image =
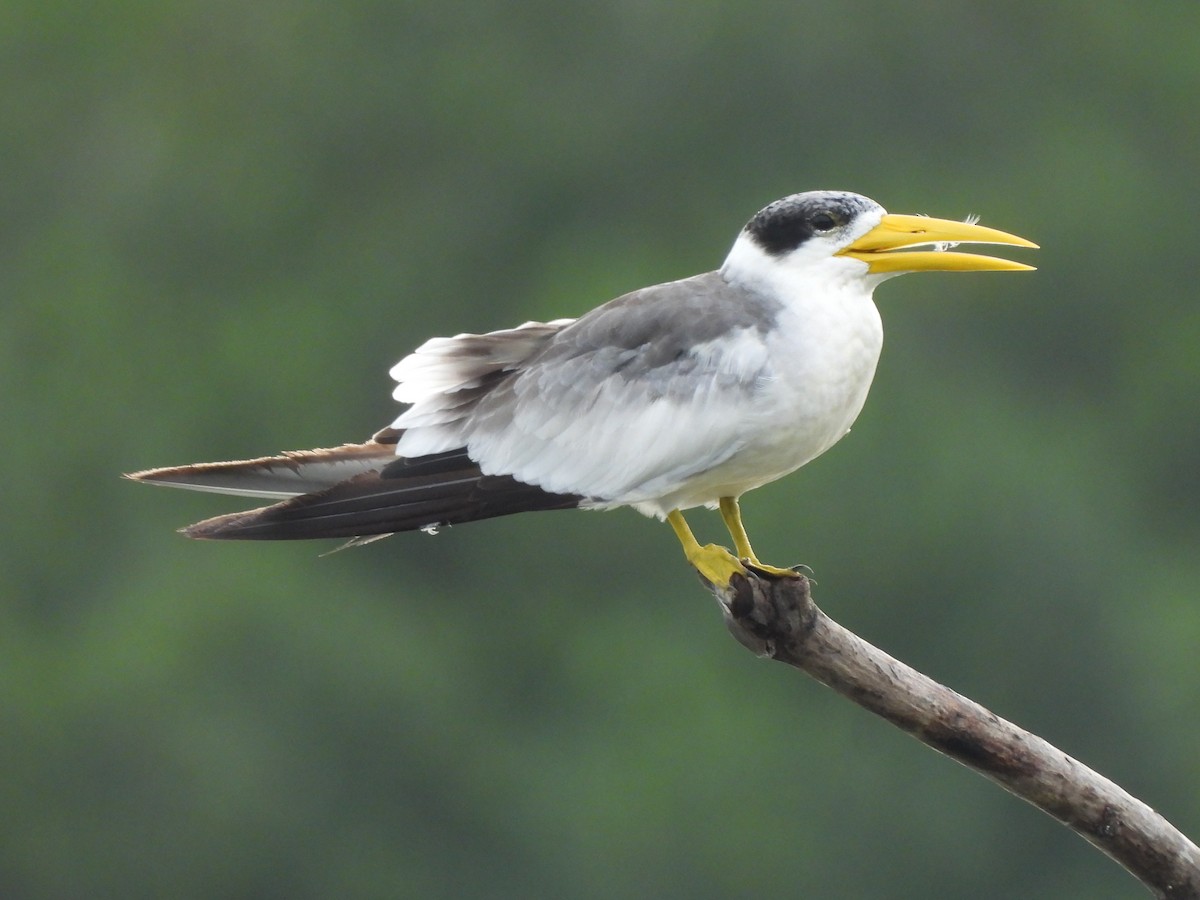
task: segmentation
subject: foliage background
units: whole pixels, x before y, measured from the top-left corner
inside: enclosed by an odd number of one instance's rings
[[[913,276],[878,292],[889,338],[870,403],[851,437],[800,474],[747,498],[747,518],[763,558],[809,562],[829,613],[894,654],[1053,741],[1200,835],[1200,413],[1200,312],[1195,286],[1200,6],[1193,3],[824,4],[607,2],[67,3],[14,0],[0,9],[0,383],[8,470],[0,513],[0,805],[0,892],[6,897],[824,897],[1121,898],[1143,896],[1133,879],[1052,821],[800,676],[755,660],[728,638],[665,527],[631,514],[543,514],[400,538],[323,558],[317,545],[205,545],[182,541],[170,529],[231,507],[217,497],[152,491],[117,480],[123,470],[363,439],[393,416],[386,367],[426,337],[578,313],[631,288],[716,267],[743,221],[772,198],[816,186],[858,189],[898,212],[966,215],[1040,241],[1035,276]]]

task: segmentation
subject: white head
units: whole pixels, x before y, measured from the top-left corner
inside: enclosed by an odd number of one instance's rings
[[[814,191],[791,195],[772,203],[753,216],[739,235],[720,272],[730,281],[748,286],[785,282],[793,286],[812,281],[830,284],[855,282],[868,292],[885,279],[913,271],[948,271],[1027,270],[1032,267],[1006,260],[972,254],[948,252],[948,244],[968,242],[1037,247],[1031,242],[1007,233],[969,223],[919,216],[888,214],[881,205],[862,195],[841,191]],[[936,245],[938,249],[926,251],[906,250],[918,245]]]

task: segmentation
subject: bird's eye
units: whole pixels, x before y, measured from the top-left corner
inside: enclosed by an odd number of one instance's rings
[[[818,213],[812,217],[812,224],[815,229],[819,231],[829,231],[836,227],[836,221],[833,216],[827,213]]]

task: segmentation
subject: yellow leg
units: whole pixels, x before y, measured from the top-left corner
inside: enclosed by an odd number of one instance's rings
[[[724,497],[719,500],[719,507],[722,518],[733,540],[735,549],[739,557],[747,559],[753,563],[758,564],[757,558],[751,546],[745,529],[741,519],[740,509],[737,499],[732,497]]]
[[[709,582],[720,587],[727,587],[734,573],[746,575],[746,570],[737,559],[726,549],[714,544],[700,546],[679,510],[674,510],[666,516],[682,546],[688,562]]]
[[[790,569],[781,568],[765,564],[759,561],[751,546],[744,526],[742,522],[738,500],[733,497],[722,497],[719,502],[721,516],[733,540],[738,557],[747,563],[754,570],[775,577],[797,577],[797,573]]]

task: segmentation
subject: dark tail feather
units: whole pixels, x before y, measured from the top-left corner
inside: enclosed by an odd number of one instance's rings
[[[463,449],[418,458],[396,458],[376,470],[361,473],[325,489],[294,497],[269,507],[207,519],[183,530],[188,537],[203,539],[278,540],[320,538],[357,538],[468,522],[525,511],[576,508],[582,497],[550,493],[507,476],[484,475]]]
[[[376,438],[362,444],[347,444],[333,448],[289,452],[272,457],[151,469],[124,476],[145,483],[201,491],[258,498],[283,499],[323,490],[361,474],[379,470],[395,461],[395,439],[382,431]]]

